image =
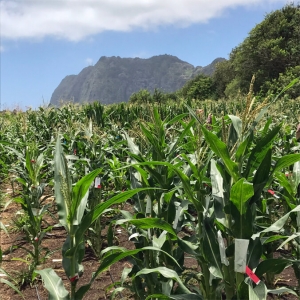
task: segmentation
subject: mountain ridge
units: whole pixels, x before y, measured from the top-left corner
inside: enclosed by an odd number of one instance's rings
[[[174,92],[179,89],[189,80],[201,73],[205,75],[211,75],[217,62],[225,60],[224,58],[217,58],[210,64],[203,67],[199,66],[195,67],[187,62],[181,60],[175,56],[165,54],[151,57],[146,59],[142,58],[122,58],[118,56],[114,56],[110,57],[102,56],[94,66],[89,66],[84,68],[76,75],[67,75],[56,88],[53,93],[50,102],[51,105],[60,105],[61,103],[71,101],[75,103],[81,103],[95,101],[99,101],[104,104],[109,104],[121,102],[127,102],[132,94],[142,89],[146,89],[152,92],[156,89],[166,92]]]

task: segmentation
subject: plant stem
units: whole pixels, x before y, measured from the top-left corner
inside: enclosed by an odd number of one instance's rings
[[[209,280],[210,278],[210,272],[207,264],[205,261],[201,261],[204,259],[198,259],[198,262],[200,265],[201,270],[203,274],[204,280],[202,287],[203,291],[203,297],[206,299],[214,299],[210,297],[210,291],[211,289]],[[198,239],[199,241],[203,240],[203,230],[202,232],[203,226],[202,228],[203,220],[203,213],[200,211],[197,212],[198,216]],[[203,257],[201,252],[201,257]]]
[[[75,276],[75,265],[76,263],[75,258],[75,254],[73,254],[70,259],[70,278],[74,278]],[[74,249],[73,248],[75,244],[75,235],[73,232],[74,230],[72,222],[71,221],[70,228],[70,249]],[[76,284],[77,280],[72,280],[71,283],[71,289],[70,298],[71,300],[75,300],[75,294]]]
[[[223,265],[224,275],[225,287],[226,299],[232,299],[235,293],[235,289],[234,270],[234,261],[233,257],[230,257],[229,260],[229,265],[227,266]]]

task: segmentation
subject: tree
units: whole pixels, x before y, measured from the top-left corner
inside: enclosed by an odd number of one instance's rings
[[[212,77],[215,91],[216,95],[217,98],[221,98],[225,97],[225,91],[228,84],[234,80],[234,75],[235,77],[233,66],[231,61],[227,60],[226,60],[216,64],[216,67]]]
[[[215,92],[212,78],[208,76],[202,75],[204,74],[199,74],[194,78],[186,83],[182,89],[181,88],[180,94],[185,98],[203,100],[214,97],[215,96]]]
[[[278,79],[274,79],[271,81],[266,82],[264,86],[268,89],[268,93],[271,94],[275,95],[281,92],[281,90],[289,84],[292,80],[296,78],[300,78],[300,65],[292,68],[288,68],[284,73],[280,73]],[[300,97],[300,83],[299,81],[295,84],[285,92],[285,96],[294,99],[298,97]]]
[[[261,92],[266,94],[268,89],[266,82],[278,79],[280,74],[285,73],[288,68],[292,68],[300,65],[300,5],[289,4],[280,9],[266,15],[265,19],[261,23],[257,25],[250,31],[249,35],[239,46],[232,50],[229,60],[233,67],[234,76],[237,81],[242,92],[247,92],[253,73],[256,78],[254,85],[254,92]]]

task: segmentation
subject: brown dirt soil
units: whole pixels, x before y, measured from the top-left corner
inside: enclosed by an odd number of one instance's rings
[[[4,233],[4,231],[0,230],[0,245],[4,255],[3,260],[0,267],[10,274],[14,279],[21,278],[21,274],[26,272],[28,268],[26,263],[13,259],[18,258],[27,259],[27,255],[26,251],[18,247],[10,250],[11,246],[22,246],[28,248],[29,246],[24,239],[25,235],[20,231],[13,230],[13,220],[21,207],[13,201],[4,211],[0,206],[1,217],[0,220],[4,225],[8,225],[9,236]],[[83,299],[94,300],[109,299],[113,286],[113,281],[119,281],[123,270],[125,266],[129,267],[129,263],[124,260],[115,264],[108,270],[99,275]],[[70,284],[59,261],[52,261],[61,259],[61,248],[66,238],[66,233],[63,228],[58,227],[52,229],[47,236],[43,239],[42,246],[54,252],[51,255],[41,267],[44,268],[53,268],[57,274],[61,277],[66,288],[69,290]],[[98,268],[98,260],[89,246],[86,246],[86,253],[83,262],[84,270],[83,275],[79,280],[77,284],[77,288],[89,282],[92,274]],[[48,299],[48,293],[43,286],[41,279],[33,285],[26,284],[21,287],[21,292],[26,300],[38,299],[43,300]],[[281,273],[277,278],[276,287],[285,286],[296,286],[297,282],[293,270],[289,268]],[[20,300],[23,298],[5,284],[0,283],[0,300]],[[128,241],[128,236],[123,228],[117,235],[118,245],[122,246],[128,249],[134,249],[132,242]],[[187,256],[185,260],[185,267],[198,270],[196,261]],[[128,291],[124,291],[115,298],[118,299],[134,299],[133,295]],[[284,299],[293,300],[299,298],[292,295],[286,295],[279,298],[269,296],[268,299]],[[2,186],[2,190],[8,193],[6,200],[13,198],[12,193],[9,186]],[[132,205],[128,203],[121,209],[132,211]],[[51,225],[55,224],[54,219],[47,215],[46,219]],[[102,237],[105,241],[107,228],[102,231]],[[49,197],[46,201],[53,201],[53,197]]]

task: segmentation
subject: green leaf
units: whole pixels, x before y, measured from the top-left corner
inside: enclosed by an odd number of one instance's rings
[[[204,299],[201,295],[195,294],[180,294],[176,295],[170,295],[170,299],[181,300],[204,300]]]
[[[52,300],[66,300],[70,299],[69,293],[65,288],[63,284],[62,279],[57,275],[53,269],[49,268],[41,270],[35,270],[35,272],[41,275],[44,284],[49,293],[49,299]]]
[[[166,231],[175,237],[177,237],[177,235],[172,226],[167,222],[158,218],[144,218],[140,219],[124,219],[118,220],[116,221],[116,225],[120,224],[129,223],[136,226],[137,227],[143,229],[158,228]]]
[[[261,138],[256,145],[252,150],[247,163],[246,169],[244,175],[245,179],[252,175],[253,171],[257,169],[260,164],[263,160],[271,145],[273,141],[277,135],[282,126],[282,124],[278,124],[280,125],[274,127],[271,131]]]
[[[274,232],[279,233],[285,224],[289,217],[291,213],[296,212],[300,212],[300,205],[299,205],[279,219],[270,226],[267,228],[257,233],[252,235],[252,239],[256,238],[256,237],[261,235],[259,234],[270,232]]]
[[[245,180],[245,178],[242,178],[234,184],[231,189],[230,194],[230,199],[236,207],[241,215],[242,215],[246,212],[247,208],[246,202],[254,195],[253,185]]]
[[[263,242],[261,243],[265,244],[280,240],[288,238],[288,236],[278,235],[274,235],[269,237],[264,238],[264,241],[262,238]],[[279,247],[280,249],[280,246]]]
[[[228,210],[230,213],[232,217],[231,229],[235,238],[244,239],[250,239],[253,233],[253,225],[255,217],[255,212],[252,211],[254,210],[255,211],[255,204],[250,205],[248,204],[249,207],[247,208],[245,213],[241,215],[237,207],[231,202],[229,206],[228,205]]]
[[[191,255],[197,256],[198,254],[197,250],[199,247],[199,246],[188,241],[180,238],[178,236],[178,246],[185,252]]]
[[[288,193],[291,198],[292,201],[296,199],[294,199],[294,194],[296,194],[296,189],[295,191],[291,181],[287,178],[286,174],[281,172],[276,172],[275,171],[274,176],[278,181],[281,187],[285,188],[286,192]]]
[[[281,238],[286,238],[286,240],[279,245],[277,249],[281,249],[285,244],[296,238],[299,238],[300,234],[300,232],[296,232],[298,233],[295,233],[288,237],[283,237]]]
[[[213,270],[213,275],[220,278],[223,278],[221,262],[219,246],[217,238],[217,233],[214,227],[212,226],[211,222],[212,221],[205,217],[204,222],[204,228],[203,249],[203,253],[206,259],[209,263],[209,267],[210,271]]]
[[[259,263],[261,256],[263,252],[263,249],[261,241],[259,237],[258,236],[255,240],[251,239],[250,240],[248,248],[248,252],[247,263],[248,267],[252,270],[256,268]]]
[[[195,197],[192,189],[190,184],[190,180],[188,176],[183,173],[180,169],[167,162],[155,161],[151,161],[147,162],[142,162],[137,165],[143,165],[147,166],[154,165],[159,165],[166,166],[174,171],[180,178],[185,191],[188,199],[195,206],[197,210],[198,211],[202,212],[203,211],[203,207],[201,203]],[[158,182],[162,182],[159,179]]]
[[[72,184],[68,168],[66,159],[65,159],[61,144],[60,137],[58,136],[56,144],[54,159],[54,180],[55,184],[54,188],[55,190],[55,200],[57,205],[58,211],[59,220],[61,224],[65,227],[68,232],[69,230],[69,224],[68,220],[70,212],[70,208],[72,200],[71,192],[72,190]]]
[[[249,146],[250,146],[253,140],[253,133],[249,135],[240,143],[240,144],[237,149],[235,155],[236,161],[240,163],[242,162],[242,158],[248,153]]]
[[[235,182],[236,181],[238,180],[238,168],[237,164],[233,162],[230,158],[230,157],[226,144],[219,140],[217,136],[209,131],[203,126],[202,125],[202,130],[205,137],[206,141],[207,142],[214,153],[223,160],[226,170],[233,178]]]
[[[199,125],[200,124],[202,123],[198,117],[195,112],[189,105],[185,103],[185,105],[187,108],[189,112],[193,117],[194,119],[198,121]]]
[[[249,292],[249,300],[266,300],[267,298],[267,289],[265,285],[261,280],[258,285],[254,288],[249,284],[248,286]]]
[[[26,155],[25,153],[26,159],[26,168],[28,172],[30,180],[31,178],[31,181],[34,177],[34,172],[33,167],[31,162],[31,158],[29,152],[28,148],[27,150],[26,148]]]
[[[242,130],[242,120],[238,117],[233,115],[229,115],[227,116],[231,119],[232,123],[233,126],[237,134],[238,138],[242,137],[241,136]]]
[[[273,179],[271,175],[270,177],[269,174],[271,166],[272,155],[272,151],[273,150],[269,149],[260,165],[255,174],[253,179],[254,195],[252,198],[250,203],[258,202],[261,198],[261,194],[269,178]]]
[[[285,168],[299,161],[300,161],[300,154],[288,154],[290,155],[286,155],[278,159],[275,166],[273,170],[273,172],[284,169]]]
[[[93,171],[85,176],[80,180],[79,180],[73,188],[72,199],[72,203],[70,213],[71,216],[70,221],[71,222],[75,225],[79,225],[81,221],[83,215],[86,208],[87,201],[89,193],[89,189],[92,183],[97,176],[101,172],[100,168]]]
[[[161,294],[154,294],[152,295],[146,296],[148,297],[144,300],[149,300],[154,299],[152,300],[159,299],[168,300],[173,299],[168,296]]]
[[[300,161],[300,154],[288,154],[290,155],[286,155],[278,159],[274,168],[272,171],[272,176],[274,173],[275,172],[281,170],[299,161]],[[271,175],[268,181],[268,186],[271,182],[272,178]]]
[[[20,291],[14,284],[7,280],[3,278],[0,278],[0,283],[2,283],[7,285],[20,295],[23,299],[25,299],[21,292]]]
[[[152,294],[154,295],[150,295],[144,300],[148,300],[153,299],[153,300],[157,299],[170,300],[201,300],[205,299],[200,295],[194,294],[184,294],[172,295],[168,296],[161,294]]]
[[[266,291],[269,293],[277,295],[279,294],[288,293],[292,294],[296,296],[298,296],[298,294],[294,291],[293,290],[286,287],[280,287],[280,288],[268,290]]]
[[[122,192],[108,200],[104,202],[99,204],[91,211],[84,216],[80,225],[76,232],[76,240],[81,241],[83,238],[84,233],[86,232],[93,222],[98,219],[98,218],[106,209],[115,204],[119,204],[124,202],[135,195],[136,194],[140,192],[148,190],[152,188],[141,188],[132,190]]]
[[[181,133],[180,136],[179,136],[174,144],[172,144],[172,146],[169,151],[168,156],[170,156],[172,157],[174,153],[177,149],[178,148],[178,144],[186,137],[187,133],[195,122],[194,119],[192,119]]]
[[[258,277],[261,277],[264,273],[268,272],[270,273],[279,274],[287,267],[291,265],[292,265],[292,261],[287,259],[277,258],[270,258],[272,259],[267,259],[261,262],[257,267],[255,272]]]
[[[178,284],[182,291],[188,294],[192,294],[186,287],[182,281],[181,280],[179,276],[175,271],[165,267],[158,267],[151,269],[145,268],[139,271],[135,276],[136,277],[141,275],[145,275],[153,273],[158,273],[162,275],[162,276],[166,278],[175,280]]]

